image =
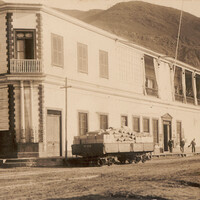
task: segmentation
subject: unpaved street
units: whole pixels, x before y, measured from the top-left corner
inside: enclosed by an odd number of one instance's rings
[[[98,167],[93,167],[61,168],[27,168],[5,169],[0,169],[0,199],[82,199],[152,199],[172,199],[183,200],[200,199],[200,156],[195,156],[191,157],[181,158],[176,157],[168,158],[156,158],[143,164],[144,163],[135,164],[117,165]]]

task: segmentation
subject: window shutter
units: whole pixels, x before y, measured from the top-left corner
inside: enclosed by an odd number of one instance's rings
[[[63,66],[64,62],[64,54],[63,41],[63,37],[53,34],[51,35],[52,39],[52,64],[56,66]]]
[[[88,73],[88,52],[87,45],[79,43],[77,43],[77,58],[78,70],[79,72]]]
[[[100,77],[104,78],[108,78],[108,53],[105,51],[99,50],[99,67]]]

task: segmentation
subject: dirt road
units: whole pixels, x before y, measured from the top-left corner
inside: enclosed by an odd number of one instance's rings
[[[200,199],[200,156],[195,156],[191,157],[181,158],[176,157],[168,158],[155,158],[152,160],[145,163],[105,166],[101,167],[69,168],[27,168],[5,169],[0,169],[0,199],[82,199],[92,199],[96,200],[103,199],[160,199],[195,200]]]

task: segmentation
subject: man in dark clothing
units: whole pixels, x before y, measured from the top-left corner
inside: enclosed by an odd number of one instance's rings
[[[191,142],[189,146],[188,147],[192,146],[192,153],[195,153],[195,145],[196,147],[195,137]]]
[[[173,140],[171,138],[168,142],[169,149],[172,154],[173,151]]]
[[[180,142],[180,149],[183,154],[184,152],[185,140],[182,138]]]

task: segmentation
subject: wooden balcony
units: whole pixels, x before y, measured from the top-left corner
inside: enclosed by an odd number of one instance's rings
[[[43,69],[42,64],[40,60],[30,59],[11,59],[10,62],[10,73],[42,73],[43,71]]]
[[[199,107],[200,105],[200,99],[198,97],[197,100]]]
[[[184,102],[184,96],[180,94],[175,94],[175,100],[177,101]]]
[[[187,103],[192,104],[194,104],[194,97],[186,96]]]
[[[158,90],[153,88],[147,88],[146,86],[146,91],[147,95],[158,97]]]

